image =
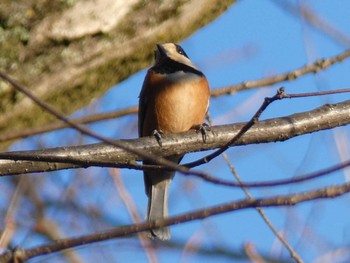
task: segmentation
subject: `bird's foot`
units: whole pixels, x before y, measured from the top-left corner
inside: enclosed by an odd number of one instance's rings
[[[207,123],[203,123],[203,124],[193,126],[194,130],[195,129],[197,133],[200,132],[201,132],[203,141],[205,143],[207,139],[208,132],[212,130],[211,129],[210,127]]]
[[[153,130],[152,134],[156,139],[160,147],[162,147],[162,143],[163,131],[161,130],[155,130],[157,129]]]

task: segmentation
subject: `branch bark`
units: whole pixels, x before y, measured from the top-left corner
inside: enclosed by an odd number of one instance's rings
[[[64,147],[30,151],[6,152],[0,154],[0,175],[10,175],[24,173],[51,171],[70,168],[84,168],[92,166],[132,168],[137,167],[136,161],[141,160],[135,155],[104,143],[97,143],[88,145]],[[297,136],[314,132],[346,125],[350,123],[350,100],[335,104],[327,104],[313,110],[288,116],[261,121],[256,123],[235,145],[243,145],[283,141],[290,139]],[[222,147],[224,145],[237,134],[244,124],[240,123],[230,125],[214,126],[209,133],[206,143],[203,143],[201,134],[192,130],[184,133],[176,134],[166,134],[164,138],[163,146],[160,148],[156,141],[153,137],[147,137],[138,139],[122,140],[134,148],[151,154],[157,156],[163,156],[208,150]]]

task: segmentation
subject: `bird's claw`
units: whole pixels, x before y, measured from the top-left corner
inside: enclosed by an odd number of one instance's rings
[[[205,143],[207,140],[208,135],[207,137],[209,131],[211,131],[210,126],[206,123],[202,123],[204,124],[196,125],[194,127],[196,130],[196,132],[201,132],[203,141]]]
[[[153,130],[152,134],[156,139],[160,147],[161,146],[162,148],[162,140],[163,132],[160,130],[155,130],[157,129]]]

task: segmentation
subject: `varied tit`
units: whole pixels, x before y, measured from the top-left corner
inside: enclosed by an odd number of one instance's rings
[[[158,44],[155,53],[155,63],[148,71],[145,78],[139,98],[139,104],[138,125],[140,137],[155,135],[160,139],[162,133],[177,133],[187,131],[192,128],[201,127],[205,119],[209,104],[210,92],[208,81],[205,76],[190,60],[185,52],[179,45],[172,43]],[[148,204],[147,217],[148,221],[165,218],[168,216],[168,203],[169,187],[175,171],[144,171],[144,177],[145,187],[148,198]],[[151,230],[151,236],[163,240],[168,240],[170,236],[169,226]],[[181,160],[183,155],[173,155],[166,158],[178,164]],[[150,164],[150,162],[144,162],[144,164]]]

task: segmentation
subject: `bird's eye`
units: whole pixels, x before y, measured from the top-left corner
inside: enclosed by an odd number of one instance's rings
[[[180,54],[186,57],[188,57],[184,50],[180,47],[182,46],[176,45],[176,51]]]
[[[177,46],[177,52],[182,55],[184,55],[184,53],[183,49],[179,46]]]

